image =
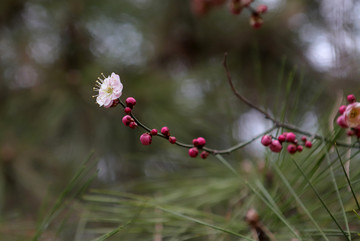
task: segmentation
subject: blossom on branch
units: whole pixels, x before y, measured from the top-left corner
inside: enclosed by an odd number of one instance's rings
[[[354,102],[356,103],[349,104],[346,109],[344,113],[345,121],[347,125],[351,128],[356,128],[360,127],[360,103],[358,102]]]
[[[117,104],[117,100],[122,94],[123,86],[120,80],[120,78],[118,74],[112,73],[110,77],[109,75],[106,79],[104,75],[103,74],[104,79],[99,78],[96,82],[96,87],[93,88],[93,90],[98,92],[97,96],[96,101],[99,105],[100,107],[103,106],[106,108],[113,106],[113,104]]]

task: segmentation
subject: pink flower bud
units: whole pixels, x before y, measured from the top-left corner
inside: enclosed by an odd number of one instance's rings
[[[338,117],[336,121],[339,126],[343,128],[348,128],[348,126],[345,120],[345,116],[343,115],[342,115]]]
[[[303,146],[299,145],[297,147],[297,151],[300,152],[302,152],[303,148]]]
[[[263,23],[263,21],[262,17],[258,14],[253,14],[250,19],[250,24],[253,28],[257,29],[261,27]]]
[[[198,149],[195,147],[191,148],[190,147],[188,154],[189,152],[189,156],[195,158],[198,154]]]
[[[355,102],[356,100],[355,96],[352,94],[351,94],[347,96],[347,100],[350,104]]]
[[[310,148],[312,147],[312,145],[311,141],[306,141],[305,143],[305,147]]]
[[[150,134],[149,133],[145,133],[141,135],[140,138],[140,142],[144,145],[150,145],[152,141],[152,138]]]
[[[287,142],[294,142],[296,139],[296,135],[293,133],[291,132],[287,134],[286,139]]]
[[[176,142],[176,137],[172,136],[169,137],[169,141],[171,144],[175,144]]]
[[[256,10],[259,14],[263,14],[266,13],[268,8],[267,5],[262,4],[260,5],[256,8]]]
[[[137,127],[137,123],[133,121],[129,123],[129,127],[133,129],[136,127]]]
[[[124,110],[126,114],[130,114],[132,110],[130,107],[126,107]]]
[[[282,146],[280,142],[277,140],[273,140],[270,146],[269,147],[271,151],[276,152],[280,152],[282,150]]]
[[[164,136],[168,137],[170,134],[169,128],[165,126],[161,128],[161,132]]]
[[[201,137],[198,137],[197,139],[198,147],[201,148],[206,144],[206,142],[205,138]]]
[[[129,124],[134,120],[130,117],[132,116],[126,115],[122,118],[122,121],[125,126],[129,126]]]
[[[289,144],[287,147],[287,151],[291,154],[292,154],[296,153],[297,149],[296,145],[292,144]]]
[[[247,213],[246,212],[245,220],[249,225],[254,226],[258,224],[259,222],[259,214],[257,212],[254,208],[250,208],[252,209],[249,209]]]
[[[208,157],[209,153],[206,151],[202,151],[200,155],[200,156],[202,159],[206,159]]]
[[[152,129],[150,132],[150,134],[154,136],[157,135],[158,131],[157,129]]]
[[[356,134],[355,133],[353,130],[348,130],[347,133],[348,136],[352,136]]]
[[[134,105],[135,106],[136,105],[136,101],[135,98],[131,97],[128,97],[125,102],[127,106],[128,107],[132,109]]]
[[[303,142],[306,142],[307,139],[306,136],[302,136],[301,139]]]
[[[346,107],[347,106],[343,105],[339,107],[339,112],[341,115],[345,112],[346,108]]]
[[[272,137],[269,135],[264,135],[261,140],[261,142],[264,146],[268,146],[271,145],[272,141]]]
[[[196,147],[198,146],[198,141],[196,137],[195,139],[192,140],[192,142],[195,148]]]
[[[281,143],[285,141],[286,140],[286,136],[283,134],[278,136],[278,141]]]
[[[120,103],[119,99],[115,99],[115,101],[114,99],[110,107],[115,107]]]

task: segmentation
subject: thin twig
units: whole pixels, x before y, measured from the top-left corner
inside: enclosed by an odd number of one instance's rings
[[[227,78],[228,81],[232,91],[237,98],[245,104],[263,114],[265,118],[273,122],[273,124],[277,127],[281,127],[310,137],[314,139],[318,139],[319,140],[324,141],[334,146],[335,142],[335,141],[328,138],[326,138],[320,135],[308,132],[296,127],[296,126],[286,123],[281,122],[276,119],[273,117],[267,112],[251,102],[239,93],[234,86],[229,69],[227,65],[227,53],[225,53],[224,56],[223,65],[225,69]],[[348,147],[354,147],[356,146],[352,145],[342,142],[336,142],[337,146]],[[360,146],[356,147],[360,149]]]
[[[274,126],[261,133],[249,140],[248,141],[236,144],[236,145],[226,149],[223,149],[219,150],[206,147],[199,148],[200,150],[204,150],[212,154],[229,154],[234,151],[244,147],[251,143],[262,136],[270,132],[276,128],[276,126]],[[138,126],[149,132],[151,131],[151,128],[150,128],[138,120],[133,113],[130,113],[130,115]],[[176,141],[175,144],[181,147],[189,149],[190,148],[194,147],[194,145],[193,144],[189,144],[183,143],[179,141]],[[168,139],[168,137],[160,133],[159,133],[155,136],[158,136],[165,139]],[[126,106],[119,98],[119,102],[124,109]]]

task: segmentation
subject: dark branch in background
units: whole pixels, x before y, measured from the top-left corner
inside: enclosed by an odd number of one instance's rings
[[[320,135],[311,133],[308,132],[298,128],[297,127],[290,124],[281,122],[276,119],[273,117],[267,112],[254,104],[239,93],[234,86],[227,64],[227,53],[225,53],[224,56],[223,65],[225,69],[227,78],[230,86],[233,92],[237,98],[250,107],[256,110],[262,114],[263,114],[265,118],[273,122],[273,123],[276,129],[276,127],[281,127],[310,137],[318,140],[327,142],[328,143],[333,145],[336,143],[337,146],[340,146],[354,148],[354,144],[349,144],[341,142],[336,142]]]

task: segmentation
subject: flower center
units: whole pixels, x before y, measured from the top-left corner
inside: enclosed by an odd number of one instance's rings
[[[111,95],[113,92],[113,88],[112,87],[108,87],[105,91],[108,95]]]
[[[349,117],[352,118],[356,118],[359,113],[358,112],[356,109],[352,109],[354,110],[351,110]]]

